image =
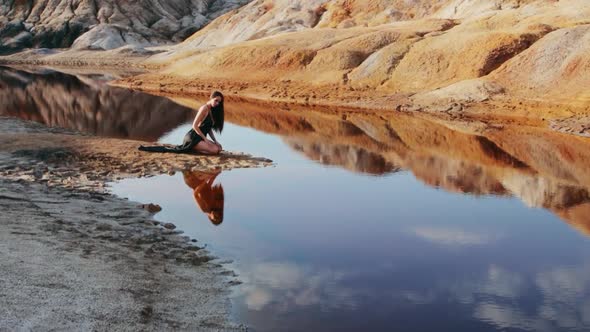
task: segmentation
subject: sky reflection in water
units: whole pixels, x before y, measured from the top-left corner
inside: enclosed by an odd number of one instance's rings
[[[224,172],[216,179],[225,191],[224,222],[214,227],[192,198],[191,190],[179,176],[125,181],[114,186],[114,191],[139,201],[156,201],[165,208],[158,218],[174,222],[224,258],[231,258],[244,284],[236,289],[234,302],[237,316],[258,330],[387,330],[417,331],[444,330],[463,331],[490,330],[581,331],[590,327],[590,258],[586,258],[590,243],[585,236],[566,225],[548,210],[527,208],[520,200],[507,197],[454,194],[422,184],[409,172],[405,171],[377,177],[320,165],[289,148],[281,138],[230,124],[222,138],[228,150],[246,151],[274,159],[278,167]],[[177,142],[189,127],[182,127],[162,138],[162,142]]]

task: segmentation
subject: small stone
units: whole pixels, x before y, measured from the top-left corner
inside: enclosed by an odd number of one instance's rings
[[[113,229],[111,225],[107,224],[99,224],[98,226],[97,224],[96,230],[101,231],[109,231]]]
[[[154,311],[152,307],[151,306],[147,306],[142,309],[141,314],[142,317],[147,319],[148,318],[152,316]]]
[[[153,214],[158,212],[162,211],[162,207],[156,204],[150,203],[148,204],[144,204],[139,206],[139,207],[148,211],[148,212]]]
[[[163,226],[164,228],[172,230],[177,228],[176,227],[174,224],[170,223],[164,223]]]

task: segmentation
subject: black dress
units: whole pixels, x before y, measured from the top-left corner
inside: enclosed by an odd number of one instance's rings
[[[138,148],[140,151],[153,152],[187,153],[193,152],[193,148],[200,142],[204,139],[197,134],[195,130],[191,128],[184,137],[182,145],[172,146],[152,146],[146,147],[142,145]],[[207,116],[202,122],[199,128],[206,137],[212,129],[213,125],[213,120],[210,111]]]

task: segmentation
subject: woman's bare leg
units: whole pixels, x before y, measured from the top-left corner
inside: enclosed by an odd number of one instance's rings
[[[200,141],[194,148],[194,150],[200,153],[211,155],[216,155],[220,153],[221,152],[220,148],[216,145],[210,142],[206,141]]]

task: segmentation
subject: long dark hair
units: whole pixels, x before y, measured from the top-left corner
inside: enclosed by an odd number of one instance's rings
[[[223,129],[224,125],[224,98],[223,94],[219,91],[213,91],[211,94],[210,99],[217,98],[215,97],[219,97],[221,98],[221,102],[215,107],[211,110],[212,115],[214,123],[213,125],[213,129],[219,133],[221,133]]]
[[[216,226],[220,225],[223,221],[224,213],[224,190],[221,184],[212,185],[208,183],[208,184],[199,186],[195,189],[193,194],[198,205],[201,210],[209,215],[208,217],[212,224]]]
[[[210,221],[217,226],[223,222],[224,212],[224,190],[221,184],[213,184],[220,171],[213,173],[194,171],[196,172],[184,171],[183,176],[185,182],[189,187],[193,189],[193,196],[197,204],[201,211],[207,214]]]

